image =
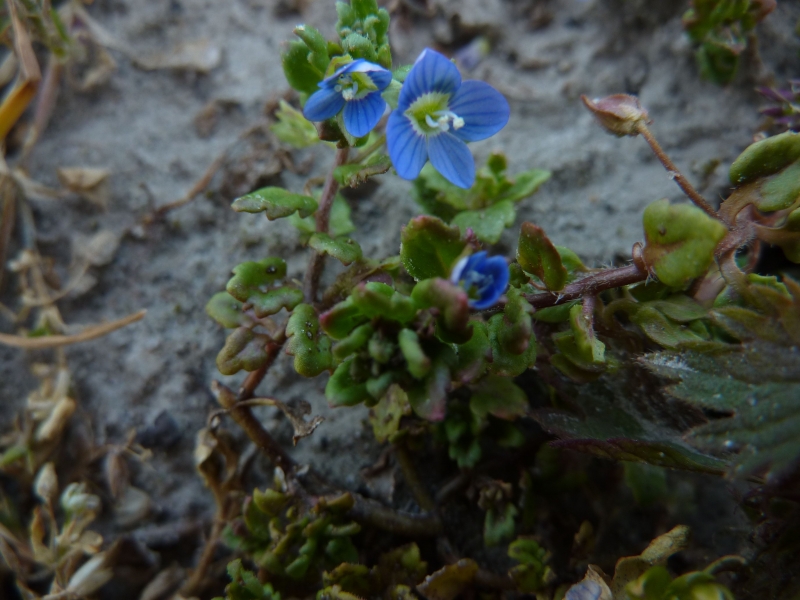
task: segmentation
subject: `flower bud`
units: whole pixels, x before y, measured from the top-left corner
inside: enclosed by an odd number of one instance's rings
[[[591,100],[586,96],[582,94],[581,99],[585,105],[592,113],[601,125],[609,132],[620,137],[628,135],[633,137],[639,133],[637,127],[640,122],[645,123],[649,122],[648,114],[642,107],[637,97],[625,94],[616,94],[607,97]]]

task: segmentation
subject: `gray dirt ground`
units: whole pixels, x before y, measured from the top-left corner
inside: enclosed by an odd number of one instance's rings
[[[145,432],[164,411],[175,420],[179,441],[167,450],[156,448],[152,462],[136,471],[135,484],[153,496],[154,515],[141,525],[209,514],[211,499],[194,472],[192,454],[195,434],[215,407],[208,385],[218,374],[213,361],[224,339],[223,331],[203,313],[207,298],[223,288],[233,265],[273,254],[288,256],[292,276],[301,277],[305,258],[295,236],[284,224],[230,211],[218,175],[210,193],[148,226],[139,225],[152,208],[181,198],[241,132],[262,118],[264,103],[286,89],[278,55],[295,24],[305,21],[333,36],[334,2],[308,2],[302,14],[282,14],[271,0],[107,0],[88,7],[97,21],[140,56],[165,51],[184,41],[205,38],[222,50],[222,62],[207,75],[170,70],[142,71],[122,52],[112,51],[119,67],[106,85],[88,95],[64,86],[51,124],[33,153],[29,172],[37,180],[57,187],[56,167],[89,166],[110,168],[113,195],[106,213],[80,200],[34,203],[42,251],[66,268],[74,238],[108,229],[123,237],[112,263],[93,271],[98,283],[86,293],[59,303],[69,324],[108,321],[146,307],[146,319],[107,337],[67,349],[82,413],[90,418],[98,443],[121,443],[131,428]],[[409,63],[427,45],[463,43],[478,31],[496,39],[492,53],[468,76],[487,80],[507,94],[512,110],[510,123],[498,136],[472,146],[480,161],[493,148],[507,151],[512,172],[534,167],[553,170],[553,178],[520,211],[518,222],[529,219],[543,226],[555,243],[572,247],[589,265],[625,261],[632,244],[642,237],[640,219],[645,205],[660,197],[679,199],[680,193],[641,139],[618,139],[603,133],[580,103],[579,94],[638,93],[654,120],[653,130],[676,163],[713,198],[725,192],[727,164],[748,144],[759,125],[753,84],[775,74],[779,80],[798,74],[798,38],[792,34],[800,12],[798,2],[783,2],[759,29],[762,64],[752,55],[736,83],[725,89],[700,80],[679,22],[685,2],[595,1],[505,2],[501,0],[440,1],[431,20],[405,8],[392,22],[395,64]],[[378,450],[360,434],[364,409],[330,411],[323,400],[324,378],[300,382],[284,358],[261,389],[284,400],[306,399],[326,420],[315,434],[297,447],[296,454],[347,485],[359,486],[358,468],[374,462]],[[387,174],[372,195],[352,203],[364,255],[383,256],[398,252],[400,226],[416,213],[409,184]],[[0,345],[0,423],[6,425],[34,383],[28,368],[35,357]],[[210,100],[230,101],[209,137],[199,137],[192,120]],[[322,174],[331,156],[316,150],[296,153],[297,163],[312,156],[314,174]],[[552,22],[533,29],[533,8],[551,12]],[[265,409],[263,417],[288,442],[288,428]],[[282,181],[296,191],[302,187],[301,177],[287,172]],[[722,162],[713,174],[702,180],[703,165],[714,158]],[[511,249],[516,229],[502,241]],[[0,330],[10,332],[12,326],[3,320]],[[8,291],[2,301],[14,302]]]

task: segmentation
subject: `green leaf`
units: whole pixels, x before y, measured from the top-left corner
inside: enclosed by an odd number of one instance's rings
[[[419,309],[436,308],[441,312],[437,318],[437,336],[443,341],[450,343],[466,343],[473,334],[469,322],[469,312],[468,297],[464,289],[444,279],[435,278],[422,280],[413,288],[411,297]]]
[[[514,352],[519,347],[513,346],[509,347],[507,334],[510,324],[505,313],[492,316],[488,322],[488,328],[489,340],[492,353],[492,361],[488,367],[490,373],[503,376],[514,377],[521,374],[536,362],[536,343],[532,338],[526,349],[522,353]]]
[[[431,366],[431,361],[425,354],[420,344],[418,336],[416,332],[408,329],[402,329],[398,335],[398,342],[401,352],[407,363],[409,373],[417,379],[422,379],[429,373]]]
[[[526,414],[528,409],[528,400],[525,392],[508,378],[494,375],[490,375],[472,386],[472,394],[470,400],[470,408],[475,415],[482,420],[489,414],[505,420],[513,420]]]
[[[427,600],[454,600],[464,591],[472,589],[472,582],[479,569],[478,564],[472,559],[464,558],[452,564],[448,565],[429,575],[425,579],[417,588]]]
[[[729,177],[732,184],[739,186],[776,174],[800,159],[800,134],[792,131],[788,131],[782,134],[769,137],[748,146],[730,167]]]
[[[383,397],[370,411],[370,420],[376,440],[380,443],[390,441],[398,433],[400,422],[403,416],[411,415],[411,408],[409,404],[407,395],[399,385],[394,384],[390,386],[387,392]]]
[[[251,261],[239,264],[233,270],[234,276],[229,281],[226,287],[227,292],[237,300],[244,303],[243,308],[253,308],[258,319],[277,313],[284,307],[289,311],[302,301],[302,293],[299,289],[289,286],[268,289],[270,285],[286,276],[286,263],[281,259],[272,257],[256,262]]]
[[[499,241],[504,229],[512,226],[516,217],[516,213],[512,200],[505,200],[485,209],[461,212],[453,218],[452,224],[457,226],[465,233],[469,227],[478,239],[487,243],[494,244]]]
[[[265,364],[268,358],[266,346],[272,341],[270,337],[264,334],[257,334],[245,327],[239,327],[229,334],[223,347],[218,354],[216,362],[219,371],[224,375],[233,375],[241,370],[250,371],[255,371]]]
[[[531,343],[533,335],[531,315],[534,311],[521,291],[516,289],[510,289],[507,294],[508,301],[503,311],[505,328],[498,332],[498,341],[505,351],[518,355],[525,353]]]
[[[235,211],[253,213],[265,212],[268,219],[273,220],[289,216],[296,212],[302,217],[307,217],[317,210],[317,202],[309,196],[291,193],[281,187],[265,187],[238,198],[232,203],[232,207]]]
[[[287,51],[281,54],[282,64],[285,76],[289,85],[298,91],[310,95],[318,90],[318,84],[323,78],[324,72],[313,66],[309,60],[310,49],[303,41],[297,40],[290,42]]]
[[[236,299],[226,292],[218,292],[210,299],[205,308],[207,314],[218,323],[226,328],[235,328],[240,326],[252,324],[252,319],[242,312],[243,303]]]
[[[487,510],[484,521],[484,544],[488,547],[494,547],[513,537],[515,529],[515,521],[518,511],[512,503],[506,503],[501,509],[491,508]]]
[[[354,378],[352,373],[355,359],[351,357],[339,365],[329,379],[326,385],[325,391],[325,395],[331,405],[335,407],[342,406],[353,406],[365,401],[371,400],[371,396],[364,381],[358,381]]]
[[[562,263],[560,254],[541,228],[528,222],[522,224],[517,251],[517,261],[526,272],[536,275],[545,285],[549,290],[557,291],[563,288],[567,281],[567,271]]]
[[[429,216],[420,216],[411,220],[401,233],[401,260],[408,273],[418,281],[436,277],[445,278],[449,277],[452,267],[465,250],[466,242],[460,240],[459,228],[448,226],[438,218]]]
[[[388,285],[380,282],[368,282],[360,284],[354,288],[351,294],[353,304],[357,307],[362,314],[370,318],[379,317],[402,323],[406,323],[414,318],[417,312],[417,307],[410,297],[401,294]]]
[[[325,233],[314,233],[309,240],[309,246],[318,252],[327,254],[338,260],[346,266],[362,257],[362,251],[360,246],[354,239],[344,236],[333,238]]]
[[[320,142],[316,127],[304,117],[303,113],[297,110],[284,100],[280,100],[278,109],[275,113],[277,121],[270,126],[270,131],[272,131],[280,141],[299,149],[311,146]]]
[[[539,188],[543,184],[551,177],[551,172],[546,170],[535,169],[521,172],[514,178],[512,186],[500,195],[497,202],[509,201],[514,203],[524,199],[534,194]]]
[[[470,320],[469,324],[472,328],[472,336],[466,343],[453,345],[457,358],[457,364],[452,373],[452,378],[465,383],[474,381],[483,375],[488,367],[488,361],[491,357],[491,347],[489,341],[487,324],[481,320]]]
[[[283,279],[286,275],[286,262],[274,256],[260,261],[250,261],[239,264],[231,272],[235,275],[229,281],[226,287],[228,293],[241,302],[248,302],[253,294],[264,292],[272,284]]]
[[[666,473],[662,467],[654,466],[637,462],[624,462],[624,473],[625,483],[632,492],[637,505],[645,507],[651,506],[667,498],[668,493]]]
[[[514,581],[522,592],[534,593],[544,588],[549,582],[553,575],[546,563],[547,563],[551,555],[533,539],[525,537],[520,537],[508,546],[508,556],[521,564],[509,570],[509,575]]]
[[[430,352],[431,364],[431,369],[424,380],[417,382],[406,390],[411,407],[418,416],[429,421],[439,421],[444,419],[446,411],[447,393],[451,386],[450,368],[455,361],[455,356],[450,348],[442,344],[438,347],[437,352]]]
[[[769,481],[776,480],[796,467],[800,458],[800,360],[797,353],[773,343],[755,341],[746,344],[739,350],[707,355],[694,352],[653,354],[646,357],[645,364],[657,374],[679,381],[667,389],[669,394],[683,401],[721,413],[733,413],[730,417],[717,419],[693,429],[689,438],[695,445],[722,453],[734,453],[729,474],[738,477],[762,475]]]
[[[635,363],[621,366],[612,377],[604,377],[595,382],[567,387],[561,391],[573,400],[577,412],[549,409],[535,411],[533,415],[545,430],[559,438],[552,446],[581,451],[616,460],[645,462],[652,465],[718,474],[723,473],[727,465],[724,461],[698,451],[683,440],[683,434],[690,425],[702,419],[701,415],[685,411],[666,413],[663,408],[669,403],[663,395],[653,392],[658,382],[649,378],[646,370]]]
[[[686,286],[694,279],[704,274],[712,263],[715,249],[728,230],[721,222],[706,215],[701,209],[689,204],[670,205],[669,200],[663,199],[650,204],[645,210],[643,218],[646,240],[646,245],[643,252],[645,262],[655,273],[662,282],[671,287],[682,288]]]
[[[690,530],[686,525],[678,525],[668,532],[653,540],[647,548],[638,556],[625,557],[618,560],[616,564],[614,576],[610,587],[614,598],[624,598],[627,586],[640,577],[651,567],[664,565],[670,556],[684,549],[688,546]]]
[[[311,66],[320,73],[325,73],[330,61],[328,54],[328,45],[326,40],[318,30],[308,25],[298,25],[294,30],[295,35],[302,39],[310,50],[307,59]]]
[[[286,334],[288,338],[286,349],[287,354],[294,356],[294,368],[301,376],[312,377],[332,368],[331,339],[321,331],[318,317],[314,308],[307,304],[299,304],[294,310],[286,326]]]
[[[643,305],[631,315],[631,320],[640,327],[647,337],[665,348],[676,349],[705,339],[687,327],[683,326],[666,316],[653,306]]]
[[[358,326],[369,320],[367,316],[363,314],[355,304],[351,296],[342,301],[320,316],[320,322],[324,331],[334,339],[344,339]]]
[[[250,295],[248,304],[252,305],[253,310],[258,318],[261,318],[278,313],[282,309],[286,309],[289,313],[299,304],[303,301],[303,295],[302,291],[294,287],[284,286],[269,291],[265,293],[255,293]]]
[[[333,356],[340,361],[345,359],[362,348],[367,345],[375,330],[370,323],[366,323],[355,328],[349,335],[333,346]]]
[[[368,158],[363,164],[348,164],[337,167],[334,171],[334,177],[339,184],[344,187],[356,187],[364,183],[371,177],[385,173],[391,168],[392,164],[388,156],[384,154],[377,153]]]

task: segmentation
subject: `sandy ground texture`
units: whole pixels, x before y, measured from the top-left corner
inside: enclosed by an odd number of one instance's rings
[[[208,386],[218,375],[214,361],[225,333],[203,313],[207,298],[223,288],[234,264],[277,254],[287,258],[291,275],[301,278],[306,256],[291,227],[253,215],[233,213],[228,206],[235,195],[270,181],[299,192],[305,179],[290,168],[323,174],[332,157],[323,148],[288,153],[257,132],[242,142],[241,134],[264,121],[264,105],[287,91],[278,54],[297,22],[307,22],[333,36],[334,2],[297,2],[302,11],[284,0],[109,0],[88,6],[89,13],[127,50],[110,50],[118,66],[106,84],[88,93],[63,85],[53,119],[30,158],[30,176],[55,188],[58,167],[102,167],[110,170],[111,198],[106,211],[80,199],[32,202],[41,252],[54,258],[65,279],[71,260],[97,233],[107,236],[108,261],[91,269],[89,280],[58,304],[69,324],[96,323],[147,308],[146,319],[101,339],[66,349],[82,421],[90,424],[97,443],[122,443],[132,428],[153,451],[152,461],[134,469],[134,483],[153,499],[150,515],[132,527],[145,528],[209,515],[212,500],[193,470],[194,437],[216,405]],[[430,0],[433,18],[426,17],[417,1],[398,2],[391,33],[396,64],[410,63],[426,45],[451,52],[481,33],[493,40],[493,52],[466,77],[484,79],[505,93],[511,104],[511,122],[498,136],[471,146],[479,161],[496,148],[507,152],[512,173],[531,168],[551,169],[553,178],[521,207],[518,222],[529,219],[544,227],[555,243],[571,247],[590,265],[621,263],[641,236],[641,211],[657,198],[679,199],[681,194],[641,139],[610,137],[596,126],[578,98],[620,92],[637,93],[655,121],[651,128],[673,159],[711,199],[725,193],[727,166],[750,141],[759,127],[757,81],[783,80],[800,72],[799,42],[792,30],[800,15],[799,3],[785,1],[758,29],[760,52],[749,52],[737,81],[725,89],[699,79],[691,46],[681,33],[680,17],[686,3],[637,0],[579,1]],[[375,461],[379,451],[363,428],[364,409],[330,411],[322,395],[325,379],[299,380],[284,357],[262,385],[262,394],[308,401],[325,422],[293,451],[301,462],[311,462],[338,482],[355,488],[363,485],[358,469]],[[417,212],[408,183],[390,174],[352,201],[357,239],[368,257],[398,253],[400,227]],[[47,356],[0,346],[0,424],[5,428],[35,382],[29,372],[31,363]],[[209,72],[180,68],[147,70],[148,61],[184,45],[205,42]],[[222,153],[228,154],[206,193],[149,224],[143,224],[154,208],[183,197]],[[258,412],[284,443],[291,444],[289,426],[270,409]],[[514,227],[500,242],[511,251],[518,229]],[[2,302],[14,306],[13,284],[6,287]],[[9,321],[0,321],[3,333],[13,331]]]

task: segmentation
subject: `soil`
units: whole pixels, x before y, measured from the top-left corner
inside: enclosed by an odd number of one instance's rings
[[[88,5],[89,14],[130,51],[110,50],[118,67],[106,84],[88,93],[63,84],[53,118],[31,156],[29,172],[36,181],[58,188],[57,167],[98,167],[110,169],[111,199],[106,211],[80,199],[32,200],[40,251],[54,258],[64,280],[79,241],[103,231],[120,241],[108,264],[91,268],[93,281],[58,303],[69,325],[97,323],[147,308],[145,319],[105,337],[66,349],[81,421],[90,425],[96,444],[122,444],[132,429],[153,452],[150,462],[133,467],[133,482],[152,498],[151,514],[130,528],[143,538],[156,529],[210,518],[213,500],[193,468],[194,437],[217,407],[208,387],[215,378],[237,387],[242,377],[222,377],[214,367],[225,334],[203,311],[209,297],[223,288],[234,264],[273,255],[286,257],[292,277],[302,278],[306,254],[290,226],[229,210],[234,195],[267,182],[300,192],[305,178],[285,166],[323,174],[332,157],[325,147],[283,154],[292,161],[269,165],[280,148],[240,139],[245,130],[265,121],[264,106],[287,93],[278,53],[298,22],[307,22],[333,37],[334,3],[278,0],[165,0],[157,1],[109,0]],[[500,246],[510,252],[523,219],[542,225],[554,243],[571,247],[589,265],[621,264],[629,258],[632,244],[642,239],[641,216],[644,206],[659,198],[682,199],[680,192],[640,138],[615,138],[603,132],[578,100],[582,93],[592,97],[621,92],[638,94],[653,120],[652,130],[671,157],[708,198],[720,198],[728,190],[727,167],[760,128],[755,84],[784,80],[800,72],[800,41],[793,31],[800,15],[799,2],[784,1],[757,29],[758,47],[747,51],[735,83],[723,88],[700,79],[691,45],[682,33],[680,18],[688,3],[611,0],[431,0],[431,19],[416,0],[397,1],[391,29],[395,64],[409,64],[426,45],[451,53],[480,33],[492,41],[492,52],[464,77],[486,80],[508,96],[512,120],[498,136],[471,146],[480,163],[491,150],[507,152],[511,173],[531,168],[551,169],[553,178],[520,207],[517,226],[505,234]],[[308,401],[325,422],[291,451],[301,463],[310,463],[340,484],[355,489],[366,485],[358,470],[375,462],[381,450],[364,427],[366,409],[328,409],[323,394],[325,377],[305,381],[294,374],[288,357],[282,358],[262,385],[259,394]],[[418,212],[409,183],[387,174],[351,202],[357,239],[368,257],[397,254],[400,227]],[[0,428],[5,431],[35,383],[29,367],[49,356],[0,346]],[[144,70],[133,61],[202,39],[221,52],[221,60],[207,74],[181,68]],[[227,156],[206,192],[149,224],[153,209],[182,198],[221,155]],[[256,412],[287,447],[291,447],[291,428],[276,410],[265,408]],[[629,555],[641,551],[639,535],[619,543]],[[7,286],[1,301],[12,307],[17,303],[13,285]],[[106,534],[113,537],[120,528],[109,521]],[[3,333],[14,331],[9,321],[0,321]],[[691,487],[696,478],[682,478],[682,485]]]

